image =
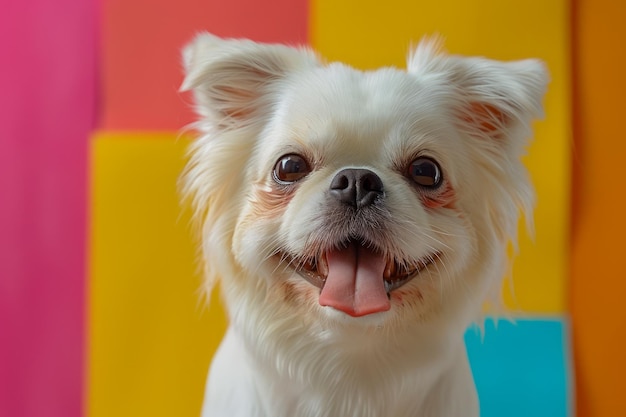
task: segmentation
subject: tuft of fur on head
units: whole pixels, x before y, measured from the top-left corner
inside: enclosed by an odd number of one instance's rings
[[[480,313],[482,304],[507,271],[507,245],[516,243],[519,216],[524,211],[530,224],[534,196],[527,172],[521,161],[531,134],[531,121],[541,115],[541,101],[548,81],[544,65],[535,60],[504,62],[445,54],[438,40],[423,40],[409,55],[406,70],[391,68],[363,72],[338,63],[324,63],[309,49],[220,38],[202,33],[184,50],[185,79],[181,90],[193,92],[199,119],[195,126],[200,135],[190,148],[190,160],[182,178],[183,193],[190,201],[201,230],[207,290],[219,281],[234,331],[248,348],[253,360],[270,365],[262,373],[313,384],[333,398],[350,397],[346,387],[363,387],[357,402],[339,404],[325,415],[389,415],[389,404],[371,403],[366,392],[377,398],[385,395],[382,382],[374,393],[365,385],[375,374],[378,381],[391,381],[408,366],[448,355],[452,339],[462,344],[462,332]],[[344,267],[346,258],[359,264],[355,268],[369,277],[377,267],[380,281],[355,288],[348,296],[332,288],[346,284],[335,271]],[[352,179],[353,174],[377,195],[358,204],[340,193]],[[274,414],[314,416],[313,408]],[[377,300],[357,301],[361,290]],[[333,372],[343,366],[345,379],[338,380]],[[374,358],[381,366],[359,367]],[[368,354],[355,353],[355,343]],[[376,266],[362,264],[370,259]]]

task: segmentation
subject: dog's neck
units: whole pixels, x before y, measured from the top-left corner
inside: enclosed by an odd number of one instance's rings
[[[274,346],[265,352],[256,347],[247,347],[251,340],[244,341],[232,325],[213,363],[212,373],[227,363],[232,380],[215,381],[207,389],[207,407],[216,406],[210,413],[206,410],[204,416],[219,415],[219,398],[236,396],[242,399],[242,416],[275,417],[297,416],[301,417],[368,416],[427,416],[436,409],[436,415],[467,415],[472,412],[460,406],[477,402],[471,378],[462,340],[438,348],[432,341],[407,340],[405,347],[387,343],[363,345],[361,341],[354,340],[350,349],[345,348],[348,338],[336,338],[320,349],[312,351],[309,344],[305,357],[298,359],[299,353],[307,343],[306,339],[294,344],[287,338],[284,343]],[[382,346],[387,346],[387,351],[382,351]]]

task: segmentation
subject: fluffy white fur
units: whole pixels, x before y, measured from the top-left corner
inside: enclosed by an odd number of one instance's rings
[[[191,159],[182,181],[201,227],[207,292],[219,281],[231,325],[210,369],[203,413],[204,417],[404,417],[479,416],[478,403],[463,340],[465,327],[480,317],[481,305],[506,272],[508,243],[515,243],[519,214],[532,211],[533,191],[521,159],[531,133],[530,121],[539,115],[548,75],[539,60],[503,62],[443,54],[436,41],[423,41],[409,56],[407,70],[388,68],[363,72],[339,63],[325,63],[308,49],[223,39],[202,33],[184,50],[185,79],[182,89],[194,92],[200,135],[191,148]],[[408,266],[425,265],[410,282],[390,292],[390,310],[356,317],[319,303],[320,289],[297,273],[309,256],[316,256],[355,237],[366,245]],[[384,183],[384,195],[368,213],[337,211],[328,191],[333,177],[344,168],[363,168],[375,173]],[[445,188],[430,190],[414,183],[406,173],[411,162],[423,156],[436,160],[441,168]],[[278,184],[273,173],[276,163],[285,154],[303,155],[311,171],[291,184]]]

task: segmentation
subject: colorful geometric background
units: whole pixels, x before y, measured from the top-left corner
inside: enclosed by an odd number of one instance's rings
[[[329,60],[342,60],[365,70],[384,65],[403,66],[408,47],[426,34],[443,34],[448,51],[507,60],[536,56],[547,62],[552,80],[545,102],[547,119],[536,124],[536,137],[526,160],[538,192],[534,240],[524,236],[504,298],[513,321],[487,322],[484,337],[470,328],[466,339],[484,416],[557,416],[608,417],[626,415],[622,389],[626,320],[621,301],[626,289],[621,259],[626,225],[620,206],[625,200],[621,170],[626,151],[620,124],[623,98],[626,94],[625,5],[611,0],[443,0],[439,1],[309,0],[177,0],[32,0],[6,3],[0,16],[0,333],[0,417],[198,416],[208,364],[226,325],[218,300],[206,309],[198,292],[200,280],[187,216],[179,207],[175,186],[188,142],[178,131],[192,120],[188,97],[177,92],[181,79],[179,49],[201,29],[225,36],[312,46]]]

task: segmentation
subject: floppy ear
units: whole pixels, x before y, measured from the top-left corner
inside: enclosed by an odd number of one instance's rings
[[[545,66],[541,61],[533,59],[509,62],[503,62],[480,58],[470,58],[447,55],[440,52],[439,40],[427,40],[422,42],[410,56],[408,63],[408,72],[418,75],[441,74],[444,82],[455,87],[455,110],[459,128],[470,136],[489,138],[502,142],[519,139],[522,143],[516,145],[523,145],[530,134],[530,121],[543,115],[541,103],[546,90],[548,76]],[[516,147],[514,143],[507,143]]]
[[[197,36],[183,51],[183,62],[186,75],[180,91],[193,90],[198,114],[217,127],[240,127],[256,120],[264,113],[260,111],[271,101],[271,89],[290,72],[317,65],[319,61],[310,50],[293,48],[282,45],[262,44],[247,40],[222,39],[206,33]]]

